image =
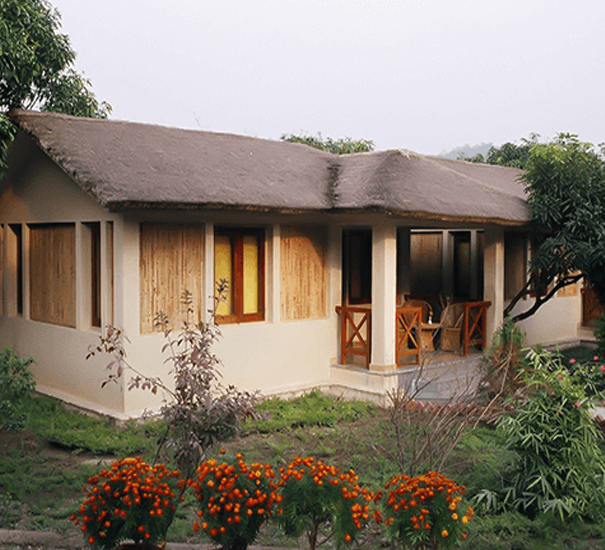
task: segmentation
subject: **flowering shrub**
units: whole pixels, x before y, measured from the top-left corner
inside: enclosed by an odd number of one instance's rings
[[[358,484],[358,478],[353,470],[342,472],[337,468],[310,457],[304,458],[298,457],[280,472],[280,494],[283,498],[282,506],[279,510],[278,520],[287,535],[297,537],[306,532],[310,548],[312,550],[330,538],[335,538],[337,547],[354,540],[358,531],[367,523],[371,514],[369,503],[375,498],[372,493]],[[320,529],[325,529],[329,524],[333,530],[324,536],[324,540],[319,541]]]
[[[586,382],[578,371],[570,372],[560,359],[543,350],[529,350],[528,357],[531,368],[525,378],[530,392],[528,397],[519,407],[516,416],[500,418],[499,425],[508,449],[514,453],[515,460],[503,475],[502,502],[530,517],[545,513],[554,513],[562,520],[572,517],[585,517],[602,518],[605,510],[605,490],[602,480],[605,475],[605,460],[600,446],[602,439],[591,416],[592,400],[586,397]]]
[[[597,400],[602,400],[605,395],[605,365],[594,352],[589,357],[586,351],[580,355],[585,357],[576,357],[575,355],[569,358],[570,354],[566,349],[559,353],[560,363],[555,357],[549,366],[553,371],[562,368],[568,371],[574,377],[576,382],[584,387],[586,397]]]
[[[88,479],[88,486],[84,488],[86,497],[77,514],[73,514],[71,518],[81,529],[89,544],[107,550],[114,548],[123,540],[132,540],[136,543],[157,544],[164,544],[165,536],[174,516],[177,499],[175,489],[185,487],[178,471],[168,471],[164,465],[150,466],[139,457],[125,459],[113,463],[110,469]]]
[[[222,462],[212,459],[206,461],[198,467],[195,478],[191,483],[198,499],[200,508],[198,512],[199,520],[194,521],[194,531],[199,531],[200,527],[225,550],[244,550],[254,541],[262,524],[271,514],[273,502],[280,499],[276,496],[275,474],[270,465],[255,463],[248,465],[238,453],[233,460],[228,459]]]
[[[406,545],[418,548],[429,548],[450,547],[460,540],[466,538],[465,527],[473,516],[473,509],[468,504],[464,511],[460,510],[466,488],[457,485],[450,479],[439,473],[431,471],[423,475],[412,477],[401,474],[394,477],[386,486],[384,523],[390,536]]]

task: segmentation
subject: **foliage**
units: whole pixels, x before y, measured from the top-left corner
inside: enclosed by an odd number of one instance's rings
[[[605,366],[593,349],[581,347],[562,351],[557,351],[561,365],[565,367],[573,376],[577,383],[584,387],[586,397],[595,399],[602,400],[605,395]]]
[[[495,331],[490,348],[483,356],[479,366],[481,375],[478,387],[479,397],[486,402],[488,408],[495,408],[497,414],[505,405],[505,400],[510,397],[519,397],[525,388],[525,381],[524,374],[527,367],[522,350],[525,336],[509,315],[500,327]]]
[[[323,139],[320,132],[317,136],[309,135],[282,134],[280,140],[296,143],[300,143],[306,145],[328,152],[339,155],[374,151],[374,144],[372,140],[368,140],[362,139],[358,140],[354,140],[348,137],[340,138],[336,140],[329,137]]]
[[[0,97],[0,166],[4,166],[6,150],[16,130],[6,115],[11,108],[37,108],[80,116],[104,118],[111,112],[111,106],[104,102],[99,103],[92,92],[89,81],[73,69],[76,54],[73,50],[67,36],[58,32],[60,25],[60,14],[45,0],[0,0]]]
[[[370,410],[375,408],[372,404],[362,401],[350,401],[323,394],[317,388],[297,398],[286,400],[276,397],[266,399],[256,407],[260,418],[247,421],[242,427],[242,432],[246,434],[255,432],[262,433],[269,433],[282,430],[289,430],[297,427],[310,425],[331,426],[340,421],[351,421],[361,418]]]
[[[597,327],[595,331],[595,335],[597,342],[597,352],[598,356],[605,358],[605,310],[599,318]]]
[[[137,544],[164,544],[167,531],[175,512],[178,498],[175,492],[177,487],[184,488],[184,483],[178,471],[168,471],[163,464],[152,467],[137,457],[114,462],[109,470],[103,470],[99,475],[89,478],[85,499],[77,514],[72,515],[72,521],[80,527],[88,543],[104,550],[111,550],[124,540],[132,540]]]
[[[111,454],[122,456],[143,454],[150,459],[155,455],[156,442],[164,431],[164,423],[160,420],[147,419],[143,422],[134,420],[119,425],[112,419],[108,417],[99,418],[85,415],[65,406],[62,402],[48,396],[38,394],[25,399],[23,403],[23,411],[25,418],[24,428],[58,447],[77,453],[87,452],[94,455]]]
[[[369,504],[375,496],[366,488],[360,487],[358,478],[354,471],[343,472],[338,468],[311,457],[296,457],[291,463],[281,469],[279,482],[280,494],[283,499],[278,521],[288,536],[298,537],[306,532],[310,550],[314,550],[329,540],[334,539],[337,547],[355,540],[357,533],[368,521],[371,514]],[[323,530],[323,538],[319,540]]]
[[[384,520],[388,533],[393,540],[397,540],[408,546],[416,548],[448,548],[467,537],[466,526],[473,516],[473,510],[468,504],[464,513],[459,510],[466,489],[438,472],[430,471],[428,473],[415,477],[399,474],[386,484],[386,502],[384,508]]]
[[[257,463],[247,464],[239,453],[232,459],[227,459],[221,462],[215,459],[208,460],[199,466],[194,479],[191,484],[199,502],[199,515],[202,530],[206,533],[225,550],[244,550],[253,543],[263,522],[271,516],[273,503],[282,500],[276,495],[275,473],[270,465]],[[199,531],[200,523],[196,520],[194,524],[194,531]]]
[[[470,158],[463,155],[458,158],[471,162],[513,167],[523,169],[527,165],[532,147],[539,142],[539,135],[530,133],[530,137],[521,139],[521,143],[507,142],[498,147],[492,145],[485,156],[478,154]]]
[[[504,313],[509,313],[522,297],[532,294],[536,297],[531,308],[515,316],[515,320],[523,319],[533,314],[561,288],[578,281],[583,277],[591,284],[599,301],[605,304],[605,172],[601,153],[590,144],[579,141],[576,135],[561,134],[551,143],[533,144],[522,180],[527,184],[528,203],[537,228],[533,239],[531,268],[527,284],[511,301]]]
[[[395,443],[394,453],[387,449],[381,449],[397,466],[399,472],[411,475],[415,475],[428,470],[441,470],[467,428],[476,425],[483,416],[483,411],[474,404],[474,389],[469,386],[452,396],[447,402],[439,403],[423,402],[417,399],[418,395],[431,380],[423,380],[423,366],[406,385],[387,392],[388,404],[387,412],[389,422],[387,426],[389,436]]]
[[[35,390],[35,381],[28,367],[33,363],[32,359],[21,360],[9,346],[0,351],[0,431],[17,431],[23,427],[25,419],[22,410],[22,401]]]
[[[508,448],[516,454],[516,459],[510,470],[505,473],[503,503],[510,508],[519,510],[530,517],[545,513],[551,513],[563,520],[580,516],[602,517],[605,501],[605,459],[601,450],[601,438],[590,415],[591,404],[576,376],[563,367],[558,359],[546,352],[533,350],[528,353],[530,368],[527,374],[527,384],[531,392],[526,402],[520,405],[515,417],[502,417],[499,427],[502,431]]]
[[[103,385],[117,381],[127,369],[135,375],[130,379],[129,389],[138,388],[150,391],[155,394],[161,391],[168,397],[161,409],[161,415],[166,427],[166,433],[159,445],[158,455],[167,450],[173,455],[187,479],[203,460],[206,452],[216,441],[227,439],[237,433],[241,422],[247,417],[256,415],[254,409],[258,400],[257,394],[239,391],[232,385],[225,387],[219,383],[221,362],[212,352],[212,346],[221,335],[215,321],[194,323],[185,318],[180,331],[174,337],[166,316],[160,312],[157,317],[158,325],[164,328],[165,344],[161,350],[170,352],[169,360],[172,364],[171,374],[174,380],[174,386],[167,385],[160,377],[149,377],[126,361],[123,331],[109,325],[105,334],[100,336],[100,344],[89,348],[88,358],[98,353],[109,353],[113,358],[108,367],[110,373]],[[185,291],[183,300],[188,316],[193,314],[191,294]],[[226,290],[221,282],[218,289],[220,298]]]

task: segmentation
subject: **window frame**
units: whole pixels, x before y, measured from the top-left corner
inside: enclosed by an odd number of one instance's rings
[[[225,315],[216,314],[215,319],[217,323],[229,324],[247,322],[264,321],[266,308],[265,303],[265,253],[266,235],[265,228],[222,226],[216,226],[214,236],[225,236],[230,239],[231,251],[232,279],[229,283],[228,291],[232,301],[232,313]],[[258,249],[258,312],[244,313],[244,276],[243,272],[244,260],[243,249],[244,237],[256,236]],[[216,264],[215,266],[214,278],[216,283]],[[216,255],[216,243],[214,252]]]

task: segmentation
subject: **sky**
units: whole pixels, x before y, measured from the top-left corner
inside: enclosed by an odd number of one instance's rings
[[[268,0],[50,0],[62,17],[62,27],[77,54],[76,69],[90,79],[96,96],[113,106],[111,118],[217,132],[224,132],[277,140],[283,134],[318,134],[335,138],[372,139],[377,150],[404,149],[424,154],[438,154],[466,144],[517,142],[534,132],[548,139],[567,131],[595,144],[605,141],[605,31],[605,1],[599,0]]]

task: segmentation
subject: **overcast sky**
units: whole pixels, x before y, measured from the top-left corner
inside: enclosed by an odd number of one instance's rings
[[[398,148],[433,155],[469,143],[516,141],[534,132],[547,139],[559,132],[577,133],[583,141],[605,142],[605,0],[92,0],[53,0],[77,56],[76,68],[91,79],[96,96],[113,104],[112,118],[275,139],[283,133],[320,133],[324,136],[373,139],[378,150]]]

